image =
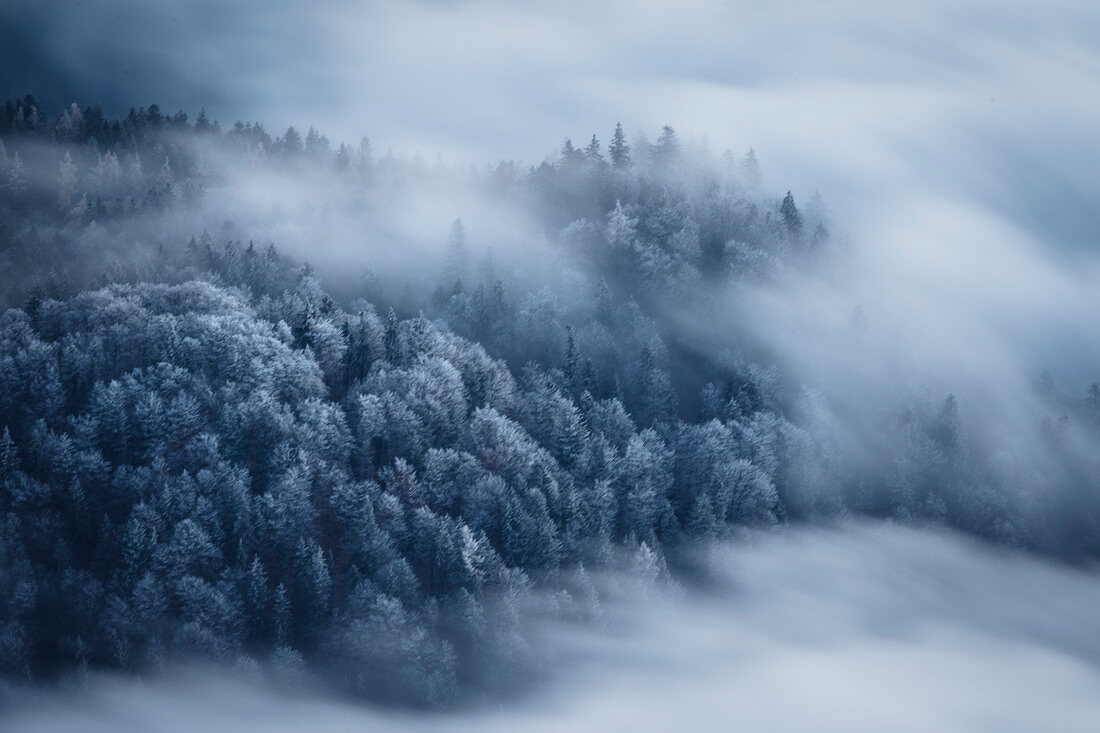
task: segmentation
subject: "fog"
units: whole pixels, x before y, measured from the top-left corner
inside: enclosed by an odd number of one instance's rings
[[[198,671],[179,671],[147,683],[96,676],[77,693],[8,693],[4,729],[38,733],[47,731],[336,730],[635,730],[801,729],[840,730],[883,728],[905,731],[1092,729],[1100,717],[1100,628],[1093,610],[1100,601],[1100,587],[1093,569],[1073,569],[1007,551],[997,551],[948,532],[859,523],[836,528],[753,535],[712,549],[703,565],[712,577],[709,589],[657,587],[643,597],[622,595],[608,604],[606,629],[546,628],[540,637],[557,659],[545,687],[528,696],[499,705],[427,716],[375,709],[300,689],[284,689]]]
[[[703,362],[774,364],[785,392],[776,401],[835,471],[816,474],[802,507],[795,489],[786,496],[796,523],[772,533],[750,533],[701,553],[688,577],[638,594],[609,579],[605,625],[583,626],[545,619],[532,642],[548,668],[545,684],[497,704],[467,704],[450,713],[410,713],[339,699],[320,689],[268,685],[255,674],[181,668],[144,681],[94,672],[75,690],[10,688],[0,700],[0,726],[18,730],[509,730],[702,729],[1091,730],[1100,718],[1100,585],[1095,570],[989,546],[945,530],[853,522],[816,530],[801,524],[821,498],[862,492],[853,510],[908,519],[947,496],[955,525],[1000,542],[1079,556],[1097,552],[1097,424],[1058,423],[1100,378],[1099,194],[1093,178],[1100,163],[1100,6],[1064,0],[1044,4],[934,0],[904,6],[848,0],[819,7],[806,2],[560,2],[341,0],[211,3],[122,1],[111,5],[12,0],[0,8],[0,97],[32,92],[54,113],[73,101],[115,114],[155,102],[165,111],[206,109],[227,130],[235,120],[260,120],[272,135],[315,127],[336,143],[370,138],[375,163],[389,169],[380,188],[307,162],[246,158],[219,145],[188,141],[211,174],[197,200],[90,224],[49,210],[82,257],[118,256],[130,240],[176,248],[206,230],[217,243],[254,240],[311,265],[342,306],[384,290],[379,306],[394,304],[407,283],[420,299],[400,315],[413,316],[444,278],[452,221],[463,218],[472,270],[490,257],[520,311],[534,292],[556,301],[545,342],[552,344],[571,310],[592,309],[599,273],[573,255],[522,194],[490,192],[491,170],[504,159],[522,176],[545,161],[555,166],[565,137],[581,148],[594,132],[605,146],[617,121],[636,142],[672,124],[691,160],[677,174],[701,182],[728,148],[739,158],[751,147],[763,166],[764,186],[746,195],[772,214],[788,188],[804,212],[815,191],[823,196],[831,242],[813,261],[788,265],[778,277],[736,280],[686,302],[654,298],[646,315]],[[957,398],[965,447],[949,457],[910,415],[936,416],[949,393]],[[53,160],[27,175],[52,208],[58,176]],[[920,500],[894,501],[903,488]]]
[[[756,332],[786,360],[848,374],[874,364],[950,381],[1020,387],[1047,367],[1068,391],[1079,393],[1094,380],[1100,342],[1078,314],[1095,310],[1097,203],[1089,182],[1100,156],[1093,132],[1097,124],[1100,12],[1086,3],[1054,2],[1038,11],[1026,3],[930,2],[899,8],[853,0],[820,8],[804,3],[694,2],[670,7],[657,3],[538,3],[519,7],[498,1],[357,3],[327,0],[305,6],[287,2],[200,6],[185,2],[123,3],[109,11],[95,6],[14,2],[5,7],[13,57],[0,76],[5,94],[34,90],[51,105],[102,103],[111,111],[157,100],[165,109],[206,107],[226,125],[236,119],[261,119],[272,131],[314,125],[336,140],[354,141],[368,133],[378,152],[391,149],[480,166],[503,158],[538,163],[562,137],[606,136],[619,119],[630,133],[670,124],[719,150],[755,148],[773,189],[791,188],[802,201],[817,189],[827,197],[838,231],[849,235],[855,258],[822,285],[796,286],[751,311]],[[481,205],[446,194],[408,209],[412,220],[431,209],[440,223],[464,214],[487,223]],[[833,326],[858,306],[867,314],[875,349],[859,349]],[[309,237],[343,243],[358,255],[358,239],[345,230],[342,237]],[[392,258],[393,243],[382,240],[370,255]],[[291,247],[299,232],[273,231]]]
[[[779,299],[789,310],[753,320],[786,358],[818,364],[827,349],[826,365],[848,373],[872,360],[987,384],[1033,380],[1045,367],[1070,391],[1079,392],[1096,379],[1097,337],[1076,314],[1095,309],[1097,201],[1088,181],[1100,158],[1096,141],[1100,14],[1086,3],[1055,2],[1038,11],[1026,3],[930,2],[899,8],[853,0],[821,8],[802,3],[695,2],[673,8],[657,3],[544,3],[521,6],[498,2],[381,2],[364,5],[327,0],[305,6],[285,2],[202,7],[189,3],[124,3],[109,11],[91,6],[15,2],[7,7],[14,62],[0,76],[7,94],[35,89],[53,104],[103,102],[109,110],[157,100],[165,109],[206,107],[225,124],[237,119],[260,119],[273,130],[314,125],[336,140],[354,141],[368,133],[380,153],[388,148],[481,165],[503,158],[537,163],[566,135],[582,141],[594,132],[605,138],[617,119],[631,132],[671,124],[685,134],[706,138],[715,150],[756,148],[772,187],[790,188],[803,200],[818,189],[832,206],[838,231],[849,234],[858,257],[824,290],[809,290],[814,303],[838,301],[822,317],[841,320],[861,305],[881,348],[870,355],[850,346],[802,300]],[[29,54],[44,39],[49,63]],[[448,207],[477,217],[476,204]],[[809,349],[791,347],[811,337]]]

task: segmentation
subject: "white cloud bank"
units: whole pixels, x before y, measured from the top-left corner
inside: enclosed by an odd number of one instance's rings
[[[692,591],[619,610],[631,618],[624,633],[558,632],[548,637],[565,660],[549,686],[533,696],[494,709],[427,715],[385,712],[333,699],[277,691],[203,675],[181,675],[161,683],[98,679],[79,696],[54,693],[21,700],[2,723],[5,730],[32,733],[59,731],[176,733],[186,731],[401,731],[702,730],[1087,731],[1100,724],[1100,586],[1093,571],[1076,570],[1018,554],[995,551],[952,534],[880,525],[858,525],[835,529],[760,535],[715,550],[709,562],[721,591],[704,594]]]

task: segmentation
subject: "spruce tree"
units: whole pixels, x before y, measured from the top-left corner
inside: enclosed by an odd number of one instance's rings
[[[585,154],[588,159],[593,162],[603,162],[603,157],[600,148],[600,144],[595,134],[593,135],[588,145],[585,149]]]
[[[794,201],[792,193],[788,191],[785,196],[780,207],[780,213],[784,223],[788,231],[791,235],[796,237],[801,234],[803,225],[801,216]]]
[[[626,141],[623,131],[621,123],[617,123],[609,149],[609,151],[613,165],[617,168],[625,168],[631,165],[630,148]]]

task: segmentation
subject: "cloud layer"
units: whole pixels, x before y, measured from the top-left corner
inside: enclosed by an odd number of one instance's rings
[[[1090,729],[1100,717],[1100,626],[1094,613],[1100,594],[1095,573],[1072,570],[1016,554],[995,552],[952,534],[867,525],[754,537],[715,549],[708,563],[719,591],[704,594],[689,590],[610,611],[628,622],[619,633],[558,630],[547,637],[564,661],[551,686],[531,698],[496,709],[426,716],[380,711],[300,692],[290,693],[217,677],[183,673],[154,684],[99,678],[79,697],[55,693],[23,698],[6,721],[14,731],[208,731],[471,730],[722,730],[875,729],[922,731]]]
[[[377,150],[395,149],[481,164],[503,157],[538,162],[564,137],[607,136],[618,119],[630,129],[656,130],[664,123],[738,152],[754,145],[772,186],[792,189],[803,202],[815,189],[823,192],[860,255],[841,287],[846,312],[861,304],[874,322],[908,339],[904,363],[936,352],[971,373],[1005,366],[1029,377],[1049,366],[1076,392],[1095,379],[1100,343],[1078,314],[1097,310],[1095,233],[1100,227],[1100,200],[1091,179],[1100,157],[1094,131],[1100,123],[1100,12],[1091,4],[1058,0],[1039,9],[1025,2],[933,1],[899,7],[855,0],[827,4],[727,2],[548,2],[517,4],[500,0],[265,3],[122,2],[110,5],[14,1],[6,5],[2,24],[15,62],[0,72],[0,88],[7,95],[35,89],[53,104],[102,102],[117,108],[157,101],[166,109],[208,107],[224,122],[258,118],[274,130],[312,125],[349,142],[369,133]],[[812,318],[808,323],[767,323],[787,341],[832,331]],[[813,310],[798,302],[795,321]]]

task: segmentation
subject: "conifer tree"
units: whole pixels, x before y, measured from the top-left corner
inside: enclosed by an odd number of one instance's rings
[[[594,134],[591,139],[585,150],[585,154],[588,160],[594,162],[603,162],[603,157],[601,153],[600,144],[595,134]]]
[[[628,167],[631,163],[630,148],[626,141],[625,135],[623,131],[621,123],[617,123],[615,129],[609,148],[609,152],[613,165],[617,168],[622,169]]]
[[[801,235],[803,225],[801,215],[794,201],[792,193],[788,190],[780,206],[780,214],[785,225],[789,233],[793,236],[797,237]]]
[[[746,187],[751,191],[758,191],[763,184],[763,176],[754,151],[751,147],[742,160],[741,169],[741,177]]]

